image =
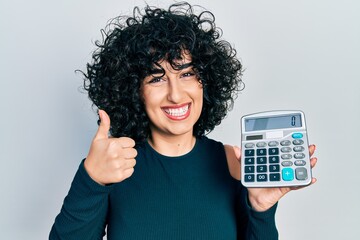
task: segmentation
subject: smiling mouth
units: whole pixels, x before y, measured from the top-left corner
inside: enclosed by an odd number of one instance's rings
[[[188,117],[190,113],[189,108],[190,110],[190,102],[189,104],[185,104],[179,107],[164,107],[162,108],[168,118],[175,120],[180,120],[184,119]]]

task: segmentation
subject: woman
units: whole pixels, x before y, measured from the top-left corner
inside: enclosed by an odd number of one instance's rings
[[[204,136],[220,123],[231,107],[241,82],[241,63],[237,60],[235,51],[228,42],[220,39],[220,32],[215,26],[212,12],[204,11],[197,16],[188,2],[170,5],[168,10],[146,7],[144,13],[135,7],[133,17],[114,19],[103,43],[97,43],[98,49],[93,56],[93,62],[87,66],[85,86],[90,98],[99,109],[100,125],[91,145],[88,155],[81,164],[59,214],[56,219],[50,234],[50,239],[102,239],[107,228],[107,239],[277,239],[278,235],[274,219],[277,203],[292,188],[246,189],[240,183],[240,153],[239,148],[221,144]],[[316,158],[312,158],[312,166],[316,164]],[[311,155],[314,151],[314,146],[310,146]]]

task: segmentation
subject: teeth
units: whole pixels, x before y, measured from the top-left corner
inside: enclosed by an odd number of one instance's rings
[[[173,109],[175,108],[168,109],[164,109],[165,112],[170,115],[178,117],[179,116],[181,116],[185,114],[188,110],[189,106],[187,105],[181,108],[179,108]]]

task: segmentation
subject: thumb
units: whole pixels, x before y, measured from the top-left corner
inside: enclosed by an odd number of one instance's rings
[[[239,147],[235,146],[233,146],[234,152],[236,157],[240,162],[241,155],[241,151]]]
[[[101,139],[108,138],[108,134],[110,129],[110,118],[107,113],[103,110],[98,109],[100,110],[98,112],[100,119],[100,123],[99,127],[95,136],[95,139]]]

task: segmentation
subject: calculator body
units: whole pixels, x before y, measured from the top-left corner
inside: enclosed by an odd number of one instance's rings
[[[309,147],[305,117],[303,111],[267,111],[243,116],[241,119],[241,149],[242,153],[241,162],[241,178],[242,184],[246,187],[275,187],[302,186],[310,184],[312,179],[311,172],[310,159],[308,145]]]

